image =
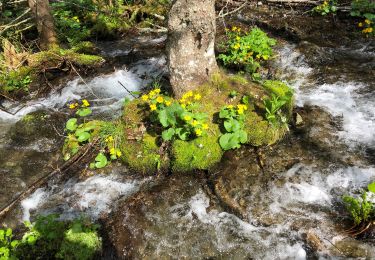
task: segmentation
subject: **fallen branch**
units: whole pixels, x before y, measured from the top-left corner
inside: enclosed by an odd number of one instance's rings
[[[12,210],[18,203],[27,197],[31,194],[36,190],[46,184],[50,179],[58,174],[63,174],[67,172],[72,166],[82,161],[85,157],[89,155],[95,151],[95,147],[98,141],[96,140],[90,143],[85,146],[74,156],[70,160],[66,162],[60,167],[47,175],[39,179],[32,184],[24,191],[20,194],[14,199],[0,210],[0,219],[4,218],[8,212]]]

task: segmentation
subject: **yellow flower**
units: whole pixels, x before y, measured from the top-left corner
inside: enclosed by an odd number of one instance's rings
[[[120,150],[117,150],[116,153],[117,157],[121,157],[122,153]]]
[[[259,54],[255,56],[257,57],[255,58],[259,58],[258,59],[262,56]]]
[[[194,96],[194,100],[198,100],[197,101],[201,99],[201,95],[199,94],[195,94]]]
[[[161,92],[160,88],[156,88],[155,90],[154,88],[154,92],[158,94]]]
[[[203,132],[202,131],[201,129],[197,129],[196,128],[195,133],[197,136],[201,136]]]
[[[197,120],[193,120],[191,124],[193,126],[197,126],[198,125],[198,121]]]
[[[171,101],[167,100],[169,101],[165,101],[165,105],[168,106],[172,105],[171,104]]]
[[[240,115],[242,115],[244,113],[243,109],[238,109],[237,113]]]
[[[85,99],[83,100],[82,101],[82,106],[86,107],[90,106],[90,103]]]
[[[238,41],[242,38],[240,36],[236,36],[236,40]]]
[[[371,24],[371,21],[369,19],[365,19],[365,23],[367,24]]]
[[[189,91],[186,93],[188,97],[192,97],[193,96],[193,92],[191,91]]]
[[[157,93],[153,90],[149,92],[150,99],[151,98],[153,98],[156,94]]]
[[[159,103],[163,103],[164,102],[164,98],[162,96],[158,96],[160,97],[157,97],[156,101]]]
[[[236,31],[237,29],[236,25],[235,27],[234,25],[232,28],[232,31]]]
[[[358,22],[358,27],[363,27],[363,23],[361,21],[359,24]]]
[[[147,95],[142,95],[142,97],[141,97],[143,101],[147,101],[149,98],[149,96]]]
[[[76,108],[76,104],[73,104],[73,103],[69,105],[70,110],[71,109],[75,109]]]
[[[236,50],[240,48],[240,44],[237,44],[232,47]]]
[[[185,115],[184,118],[185,121],[190,121],[192,119],[191,116],[187,115]]]
[[[206,124],[202,124],[202,128],[205,130],[207,130],[209,128],[208,124],[204,123]]]
[[[114,140],[115,139],[111,136],[109,136],[104,140],[108,143],[109,142],[113,142]]]
[[[110,155],[115,155],[116,153],[115,147],[114,149],[113,146],[110,150]]]
[[[151,104],[150,107],[151,111],[157,110],[155,109],[157,108],[155,104]]]
[[[368,29],[368,33],[371,33],[373,30],[373,28],[371,27],[369,28]]]
[[[233,109],[233,105],[228,105],[227,108],[229,109]]]

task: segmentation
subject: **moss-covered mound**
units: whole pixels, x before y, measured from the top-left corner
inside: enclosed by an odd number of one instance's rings
[[[90,46],[83,44],[82,45],[73,49],[67,49],[56,48],[45,51],[25,55],[23,65],[15,69],[13,68],[9,68],[5,65],[0,68],[0,93],[7,95],[12,94],[12,92],[16,92],[23,91],[23,93],[27,94],[29,89],[39,88],[40,82],[41,82],[38,77],[42,74],[44,79],[49,80],[53,74],[59,75],[67,71],[71,70],[73,65],[76,69],[89,68],[93,68],[101,65],[105,61],[99,56],[80,53],[83,51],[88,50]]]
[[[271,145],[281,139],[287,131],[287,124],[271,124],[265,117],[265,106],[263,100],[275,95],[281,98],[287,95],[292,95],[292,90],[285,84],[279,81],[267,81],[262,84],[251,82],[239,75],[231,76],[220,74],[214,76],[210,82],[195,90],[201,97],[198,103],[198,110],[208,116],[207,124],[208,128],[207,134],[185,141],[176,138],[164,143],[161,134],[163,127],[156,122],[150,122],[150,110],[147,104],[140,99],[133,100],[125,106],[123,120],[125,137],[121,148],[124,162],[137,172],[152,174],[159,170],[171,170],[175,172],[184,172],[208,169],[220,161],[224,152],[218,141],[223,132],[223,122],[218,118],[218,113],[223,106],[236,105],[242,103],[245,97],[249,109],[245,111],[245,118],[244,129],[247,134],[247,144],[255,146]],[[283,106],[282,114],[289,114],[293,106],[293,100],[289,99],[288,103]]]

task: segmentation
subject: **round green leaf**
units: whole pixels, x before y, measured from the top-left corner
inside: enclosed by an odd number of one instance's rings
[[[102,153],[99,153],[96,157],[95,159],[96,163],[95,162],[95,167],[99,169],[102,168],[104,168],[108,163],[107,157]]]
[[[86,132],[84,132],[80,133],[77,137],[78,137],[78,141],[81,142],[87,141],[91,136],[90,133]]]
[[[66,124],[66,129],[70,131],[74,131],[77,127],[77,118],[72,118],[68,120]]]

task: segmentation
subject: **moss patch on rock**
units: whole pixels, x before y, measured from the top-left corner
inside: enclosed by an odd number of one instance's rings
[[[141,140],[128,140],[125,136],[121,149],[123,154],[122,158],[125,163],[129,166],[129,168],[139,173],[146,174],[150,174],[168,169],[169,165],[169,159],[165,158],[160,155],[160,147],[158,143],[157,137],[153,136],[149,134],[145,133]]]
[[[284,125],[276,126],[271,125],[264,117],[265,112],[262,99],[269,97],[274,92],[278,95],[286,95],[291,92],[287,85],[278,84],[265,83],[268,87],[252,82],[241,75],[230,76],[223,74],[218,74],[213,76],[212,80],[193,91],[202,97],[198,102],[197,112],[205,113],[208,117],[208,130],[207,134],[188,141],[184,141],[177,139],[170,141],[167,145],[162,142],[161,133],[163,129],[159,124],[150,122],[149,118],[150,112],[144,101],[136,99],[127,104],[124,110],[123,120],[125,137],[121,147],[124,162],[133,170],[145,174],[152,174],[161,169],[166,170],[170,169],[174,172],[190,172],[196,170],[205,170],[210,168],[220,161],[224,153],[218,141],[223,132],[223,122],[218,118],[218,113],[222,107],[229,105],[237,106],[245,95],[249,99],[248,109],[245,113],[246,117],[244,129],[248,136],[247,144],[254,146],[272,145],[280,139],[287,133],[287,129]],[[229,96],[232,91],[238,94],[234,97]]]
[[[201,170],[209,169],[221,160],[223,153],[218,141],[218,132],[201,137],[195,139],[187,142],[179,140],[174,141],[172,145],[172,171],[177,172],[186,172],[196,170],[196,169]]]

